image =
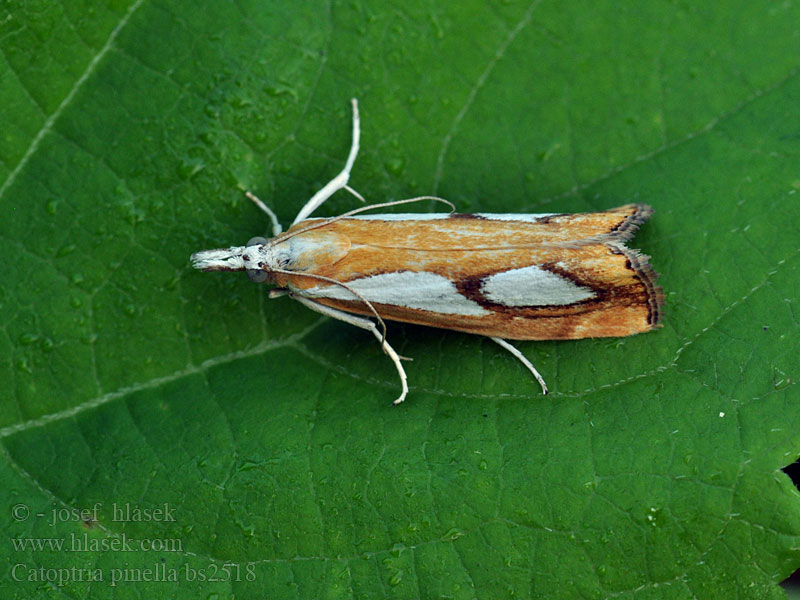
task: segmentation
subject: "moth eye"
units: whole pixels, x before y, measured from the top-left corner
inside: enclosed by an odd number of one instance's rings
[[[263,245],[265,245],[269,242],[266,238],[258,236],[252,238],[247,242],[246,246]]]
[[[256,283],[261,283],[267,280],[269,274],[267,271],[254,269],[247,269],[246,273],[250,280]],[[253,245],[252,240],[247,245]],[[262,238],[252,238],[255,239],[264,239]]]

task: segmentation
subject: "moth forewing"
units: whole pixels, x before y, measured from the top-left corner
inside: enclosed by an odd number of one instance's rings
[[[276,276],[278,285],[331,307],[361,315],[370,311],[348,291],[355,290],[368,300],[383,318],[509,339],[569,339],[624,336],[646,331],[658,325],[663,298],[655,282],[656,277],[643,255],[625,246],[625,239],[652,210],[644,205],[628,205],[608,212],[567,215],[517,215],[481,215],[478,219],[456,214],[413,214],[341,219],[325,224],[315,230],[349,240],[349,251],[332,261],[316,264],[307,271],[346,284],[347,288],[289,274]],[[294,227],[303,226],[323,220],[308,220]]]
[[[397,354],[386,340],[383,319],[437,327],[487,336],[516,356],[539,381],[545,394],[548,390],[536,368],[505,339],[534,340],[624,336],[648,331],[660,325],[664,296],[646,256],[625,244],[654,212],[645,204],[631,204],[600,212],[569,214],[556,213],[538,214],[358,214],[370,209],[431,199],[448,203],[438,198],[425,197],[380,204],[325,219],[307,217],[338,190],[344,189],[361,198],[348,184],[351,169],[358,151],[359,127],[357,102],[353,100],[353,141],[345,168],[306,203],[290,229],[283,234],[273,212],[252,194],[247,195],[272,219],[274,238],[253,238],[247,245],[199,252],[192,255],[193,267],[203,270],[245,270],[251,279],[276,284],[269,297],[289,295],[311,309],[372,332],[397,369],[403,391],[394,403],[402,402],[407,394],[406,374]]]

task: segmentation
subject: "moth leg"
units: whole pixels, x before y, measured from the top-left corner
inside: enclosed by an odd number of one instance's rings
[[[295,218],[292,224],[293,225],[305,219],[315,210],[335,193],[341,189],[345,189],[363,201],[363,198],[354,190],[347,185],[349,180],[351,170],[359,150],[360,130],[360,123],[357,100],[354,97],[351,101],[353,111],[352,140],[350,151],[344,169],[321,189],[313,195],[311,199],[304,205]]]
[[[268,299],[272,299],[288,295],[291,293],[289,289],[285,288],[273,288],[268,291]]]
[[[545,382],[541,375],[529,360],[514,346],[502,338],[487,336],[499,345],[507,350],[522,362],[522,363],[534,376],[541,386],[544,395],[548,394],[549,391]]]
[[[400,361],[400,357],[384,338],[382,333],[377,327],[374,322],[366,318],[355,316],[340,310],[326,306],[299,295],[291,294],[292,298],[314,311],[366,330],[371,331],[381,344],[384,351],[392,360],[396,368],[401,381],[402,391],[400,395],[392,404],[396,405],[403,402],[408,392],[407,376]]]
[[[264,203],[260,199],[250,192],[246,190],[245,194],[256,206],[268,215],[272,223],[273,237],[277,237],[283,231],[275,213]]]

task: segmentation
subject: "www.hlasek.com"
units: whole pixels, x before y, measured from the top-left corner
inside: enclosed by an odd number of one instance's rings
[[[29,551],[39,552],[43,551],[60,552],[183,552],[182,540],[178,538],[145,538],[141,539],[129,537],[124,532],[114,537],[105,537],[101,538],[91,537],[87,533],[79,534],[72,533],[67,537],[41,538],[12,538],[13,549],[18,552]]]
[[[14,564],[11,569],[11,579],[16,582],[47,583],[60,587],[76,582],[107,582],[109,586],[113,587],[121,583],[202,582],[223,582],[256,581],[255,563],[238,564],[234,563],[211,563],[199,567],[184,563],[172,567],[165,562],[155,562],[149,566],[130,566],[127,562],[123,567],[106,569],[96,568],[34,566],[21,563]]]

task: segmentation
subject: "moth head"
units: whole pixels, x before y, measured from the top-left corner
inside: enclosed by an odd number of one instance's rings
[[[205,250],[195,253],[191,256],[192,266],[197,269],[204,271],[245,271],[250,279],[255,282],[264,282],[270,278],[270,271],[261,267],[261,265],[267,265],[272,263],[269,257],[271,253],[270,241],[262,237],[254,237],[249,240],[245,246]]]
[[[270,274],[268,271],[261,269],[246,269],[246,273],[250,280],[256,283],[260,283],[264,282],[268,279]],[[257,246],[262,247],[268,245],[268,239],[259,236],[257,236],[250,239],[247,243],[247,247]]]

